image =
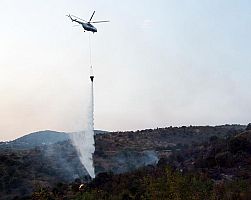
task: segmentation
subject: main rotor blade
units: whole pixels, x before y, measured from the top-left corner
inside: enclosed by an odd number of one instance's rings
[[[95,13],[95,11],[94,11],[89,21],[90,23]]]
[[[90,23],[100,23],[107,22],[111,22],[109,21],[95,21]]]
[[[82,21],[87,22],[87,21],[76,16],[72,15],[71,16],[76,18]]]

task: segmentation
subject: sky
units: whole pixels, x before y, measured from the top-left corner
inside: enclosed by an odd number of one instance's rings
[[[251,122],[251,75],[251,0],[162,0],[154,1],[149,0],[141,1],[129,0],[125,1],[105,0],[45,0],[41,1],[27,0],[0,0],[0,141],[8,141],[34,131],[47,130],[65,131],[69,132],[81,130],[85,119],[86,108],[90,93],[90,84],[89,75],[90,69],[89,38],[91,42],[91,55],[95,78],[94,84],[95,106],[95,129],[114,131],[121,130],[134,130],[160,127],[192,125],[246,124]],[[69,13],[88,20],[95,9],[93,20],[110,20],[110,23],[95,24],[98,30],[95,34],[84,32],[81,27],[73,27],[73,23],[65,16]]]

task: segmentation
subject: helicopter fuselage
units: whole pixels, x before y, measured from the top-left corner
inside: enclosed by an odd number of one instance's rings
[[[95,32],[97,32],[97,30],[92,24],[88,23],[81,23],[83,28],[87,31],[90,31],[94,33]]]

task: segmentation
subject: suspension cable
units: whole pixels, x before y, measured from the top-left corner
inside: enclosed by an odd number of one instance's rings
[[[89,55],[90,63],[90,67],[92,67],[92,57],[91,52],[92,54],[91,49],[91,33],[89,33]]]

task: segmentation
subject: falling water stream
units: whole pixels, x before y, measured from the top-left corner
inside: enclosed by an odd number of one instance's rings
[[[91,177],[94,178],[95,176],[95,172],[93,164],[93,154],[95,150],[94,141],[94,119],[93,115],[94,111],[93,84],[93,82],[91,82],[90,100],[89,103],[87,116],[86,127],[84,131],[79,132],[71,134],[71,140],[77,151],[81,162],[84,166]]]

